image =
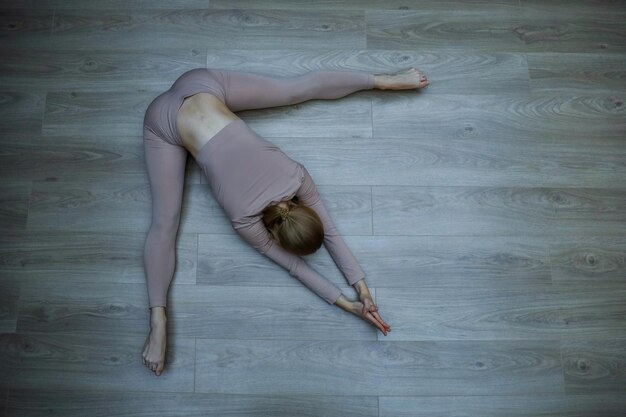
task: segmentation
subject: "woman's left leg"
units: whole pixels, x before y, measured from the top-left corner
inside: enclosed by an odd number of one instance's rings
[[[300,75],[288,77],[271,76],[245,72],[213,69],[220,76],[225,92],[225,103],[232,112],[296,104],[310,99],[335,99],[343,97],[359,90],[372,89],[374,85],[374,75],[368,72],[356,71],[316,70]]]

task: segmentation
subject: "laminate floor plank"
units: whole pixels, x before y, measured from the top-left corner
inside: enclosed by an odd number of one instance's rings
[[[598,338],[570,340],[565,340],[561,342],[565,388],[567,393],[611,393],[623,393],[626,386],[626,358],[624,354],[626,350],[626,339],[621,335],[615,335],[622,338]]]
[[[23,0],[18,3],[12,0],[2,0],[0,3],[0,8],[9,8],[38,9],[43,6],[52,7],[56,10],[60,10],[82,8],[88,8],[91,10],[110,9],[123,10],[129,9],[160,8],[169,9],[173,8],[180,9],[190,8],[195,9],[208,6],[211,0],[170,0],[163,2],[148,0],[100,0],[96,1],[74,0]]]
[[[499,395],[528,393],[563,394],[563,379],[560,361],[558,340],[526,341],[416,341],[409,342],[365,341],[294,341],[290,340],[272,341],[263,340],[197,339],[196,392],[206,392],[230,394],[349,395],[484,395]]]
[[[554,237],[549,243],[551,276],[554,283],[584,283],[590,286],[598,284],[612,283],[626,285],[626,241],[623,236],[583,236],[585,237],[564,240]]]
[[[365,10],[365,18],[367,30],[367,48],[386,49],[409,49],[420,48],[428,50],[436,49],[459,52],[464,50],[496,52],[600,52],[625,53],[624,35],[626,11],[622,8],[608,12],[600,11],[596,8],[578,9],[574,12],[562,13],[571,6],[561,2],[560,7],[539,7],[522,1],[520,5],[514,4],[509,5],[466,2],[454,2],[454,6],[447,9],[403,10]]]
[[[3,276],[23,282],[31,282],[35,285],[51,285],[68,282],[124,284],[129,283],[142,284],[145,288],[145,274],[142,255],[147,232],[73,232],[64,230],[44,231],[11,231],[0,236],[0,257],[3,261],[0,267],[0,272]],[[197,256],[197,236],[193,234],[181,234],[176,239],[177,265],[172,284],[195,284]],[[68,287],[69,295],[73,287]]]
[[[565,92],[582,94],[597,93],[604,96],[617,93],[622,95],[626,89],[626,54],[576,53],[550,53],[540,52],[524,54],[527,58],[530,80],[530,89],[534,92],[540,92],[544,93],[551,92],[560,93]]]
[[[543,284],[530,285],[509,283],[494,288],[476,287],[469,284],[455,288],[431,286],[423,286],[412,288],[391,288],[377,287],[376,301],[379,308],[389,312],[385,320],[391,323],[397,323],[388,336],[378,335],[378,339],[387,341],[402,340],[531,340],[586,338],[590,340],[606,337],[626,337],[626,285],[608,285],[597,288],[590,288],[586,285],[555,286]]]
[[[96,334],[84,335],[43,333],[22,334],[0,333],[0,349],[3,359],[0,363],[0,371],[4,377],[0,380],[0,387],[12,389],[29,389],[46,390],[53,386],[57,389],[92,391],[102,390],[115,391],[145,391],[192,392],[194,385],[194,339],[169,338],[167,355],[171,369],[159,377],[146,377],[146,370],[141,361],[141,351],[146,336],[100,336]]]
[[[520,395],[510,396],[418,396],[411,397],[385,396],[379,396],[380,417],[445,417],[454,416],[475,417],[542,417],[546,416],[557,417],[586,417],[593,416],[614,417],[621,417],[626,406],[626,399],[614,394],[601,393],[584,395],[558,394],[524,396]]]
[[[0,124],[3,128],[2,135],[15,134],[38,134],[41,130],[45,98],[43,94],[37,93],[2,91],[0,94]]]
[[[50,409],[57,415],[67,417],[83,417],[87,414],[91,416],[124,417],[146,414],[147,403],[150,410],[158,410],[159,417],[221,417],[227,415],[257,417],[271,416],[276,417],[292,417],[296,415],[323,415],[327,417],[378,417],[378,399],[373,396],[268,396],[226,395],[207,393],[135,392],[109,392],[95,391],[79,393],[52,389],[42,390],[19,389],[10,391],[8,402],[8,417],[38,417],[49,416]]]
[[[34,181],[30,195],[26,228],[30,231],[56,231],[147,232],[151,219],[151,193],[148,184],[127,182],[94,183],[90,182],[58,182]],[[231,234],[235,233],[225,213],[206,184],[186,184],[183,193],[179,233],[216,233]],[[363,234],[370,234],[371,228],[371,195],[368,187],[325,187],[327,198],[334,196],[340,201],[332,203],[339,208],[332,210],[337,213],[335,222],[338,227],[347,226],[346,233]],[[362,206],[357,222],[345,209],[352,205]]]
[[[278,42],[282,49],[325,49],[330,41],[334,48],[352,49],[366,47],[363,32],[365,28],[363,13],[359,11],[341,10],[303,12],[298,10],[217,9],[139,9],[122,11],[114,9],[103,10],[96,13],[89,9],[56,10],[52,30],[53,36],[41,40],[42,46],[69,49],[85,49],[100,48],[105,42],[108,48],[125,48],[132,44],[134,48],[147,49],[205,47],[212,49],[273,49]]]
[[[28,181],[14,180],[16,181],[3,181],[0,185],[0,195],[2,199],[0,201],[0,231],[5,234],[8,231],[20,231],[26,228],[29,203],[29,199],[32,187],[32,183]]]
[[[17,318],[18,300],[20,292],[20,281],[13,276],[0,269],[0,333],[14,333],[16,330]],[[0,395],[2,395],[3,391],[0,391]],[[0,410],[2,407],[1,402],[0,404]]]
[[[417,121],[412,132],[395,127],[407,122],[403,120],[393,124],[384,123],[390,129],[379,133],[371,139],[346,137],[268,138],[286,152],[304,163],[318,184],[390,186],[437,186],[548,187],[623,188],[626,183],[626,166],[624,162],[626,144],[622,138],[574,133],[547,136],[529,133],[525,137],[503,132],[500,136],[495,129],[488,134],[454,121],[448,122],[442,133],[437,133],[429,126],[420,126]],[[322,134],[325,129],[317,129]]]
[[[53,16],[54,10],[48,6],[30,10],[21,8],[11,9],[4,9],[4,3],[0,9],[0,46],[1,44],[0,56],[4,62],[11,57],[4,54],[4,49],[8,46],[12,48],[17,47],[27,49],[35,47],[41,42],[50,38],[52,32]],[[15,6],[19,6],[22,2],[11,2]]]
[[[626,96],[617,92],[610,94],[579,94],[535,92],[531,94],[517,95],[464,95],[436,94],[434,90],[399,92],[392,95],[372,95],[373,104],[373,137],[412,137],[417,132],[443,138],[450,137],[479,136],[493,138],[506,138],[511,142],[530,137],[539,139],[566,138],[570,135],[579,136],[586,135],[591,144],[596,137],[615,139],[622,138],[626,127]],[[417,116],[409,119],[408,114]]]
[[[89,93],[73,92],[51,92],[46,95],[46,105],[42,133],[47,136],[66,135],[102,135],[104,131],[108,135],[142,135],[141,128],[145,112],[148,106],[159,94],[152,92],[135,93],[123,92]],[[241,112],[241,116],[260,136],[297,137],[307,136],[321,125],[326,128],[321,131],[328,135],[353,135],[371,138],[371,104],[369,98],[358,95],[341,101],[318,100],[301,104],[294,108],[290,106],[282,106],[278,109],[263,109]],[[289,117],[280,123],[281,115]]]
[[[62,48],[46,48],[10,49],[4,44],[0,49],[0,56],[7,57],[0,64],[0,85],[10,86],[13,91],[53,91],[86,92],[93,93],[115,91],[132,91],[141,92],[150,91],[159,94],[168,89],[175,80],[184,72],[191,69],[206,66],[206,48],[191,49],[175,48],[150,50],[134,49],[107,49],[103,47],[86,50],[73,50]]]
[[[368,285],[377,288],[418,288],[433,286],[443,289],[461,287],[470,283],[473,288],[505,289],[510,285],[524,285],[549,284],[551,280],[551,268],[547,245],[542,237],[512,236],[483,238],[451,236],[361,236],[342,232],[343,239],[365,272]],[[258,286],[261,273],[263,285],[269,288],[287,285],[302,285],[277,265],[266,262],[265,257],[250,248],[237,237],[217,234],[198,234],[198,262],[197,283],[201,285],[222,286]],[[306,262],[323,276],[337,285],[346,285],[345,279],[326,249],[321,249],[315,253],[306,257]]]
[[[309,10],[323,9],[354,10],[445,10],[451,7],[456,7],[463,6],[468,3],[457,0],[422,0],[417,3],[398,0],[390,0],[383,2],[375,0],[347,0],[340,3],[329,3],[325,1],[313,1],[305,3],[300,3],[287,0],[277,0],[270,2],[258,2],[254,0],[210,0],[210,8],[220,9],[238,7],[236,8],[263,9],[286,9]],[[513,5],[518,5],[519,0],[491,0],[489,4],[498,6]],[[481,7],[481,2],[477,2],[472,6],[477,7]]]

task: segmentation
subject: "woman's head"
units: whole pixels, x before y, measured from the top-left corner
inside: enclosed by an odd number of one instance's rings
[[[302,256],[311,254],[317,251],[323,243],[324,237],[323,225],[317,213],[311,208],[305,205],[292,201],[289,201],[267,206],[262,213],[263,217],[263,222],[276,242],[287,251],[294,254]]]

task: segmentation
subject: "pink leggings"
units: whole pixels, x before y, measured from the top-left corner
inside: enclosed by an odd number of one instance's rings
[[[294,77],[279,77],[243,72],[202,68],[198,68],[186,72],[177,79],[169,90],[158,96],[148,107],[144,120],[144,151],[152,198],[152,221],[144,245],[144,264],[150,307],[166,306],[167,293],[174,273],[176,260],[175,245],[180,218],[186,161],[188,152],[182,144],[175,125],[176,115],[185,97],[202,92],[209,92],[220,98],[232,112],[295,104],[312,99],[337,99],[359,90],[374,88],[374,76],[369,72],[318,70]]]

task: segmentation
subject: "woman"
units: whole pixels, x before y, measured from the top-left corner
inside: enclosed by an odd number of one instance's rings
[[[163,371],[166,344],[166,299],[175,264],[175,242],[179,224],[187,153],[190,152],[207,177],[211,190],[237,233],[263,254],[281,266],[326,301],[360,317],[374,325],[386,335],[390,328],[379,315],[364,279],[365,275],[333,224],[306,168],[283,153],[278,147],[256,134],[232,112],[294,104],[313,99],[336,99],[363,89],[411,89],[427,87],[428,81],[421,72],[414,68],[394,74],[375,75],[356,71],[314,71],[296,77],[275,77],[243,72],[198,68],[186,72],[177,79],[169,90],[161,94],[149,106],[144,117],[144,150],[152,197],[152,221],[144,246],[144,262],[151,314],[151,328],[142,353],[144,364],[159,376]],[[323,243],[343,274],[359,295],[359,301],[350,301],[342,295],[340,289],[315,272],[298,256],[314,253]]]

